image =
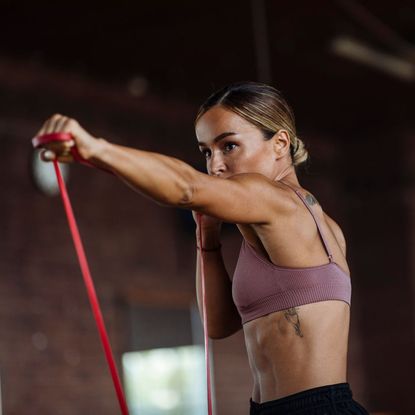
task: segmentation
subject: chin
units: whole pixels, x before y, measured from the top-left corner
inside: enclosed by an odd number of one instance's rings
[[[237,173],[228,173],[216,175],[216,174],[209,173],[209,176],[216,177],[224,179],[226,179],[230,177],[235,174]]]

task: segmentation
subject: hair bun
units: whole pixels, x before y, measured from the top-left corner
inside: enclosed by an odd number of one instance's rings
[[[296,137],[296,143],[295,148],[292,153],[293,161],[294,166],[297,166],[305,162],[306,162],[309,157],[309,155],[304,143],[300,138]]]

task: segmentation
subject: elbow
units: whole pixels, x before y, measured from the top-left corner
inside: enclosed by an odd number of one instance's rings
[[[195,184],[197,180],[197,174],[200,174],[192,168],[186,169],[176,176],[176,179],[170,189],[165,195],[165,200],[161,201],[166,204],[173,207],[184,208],[191,208],[194,198],[196,186]]]
[[[193,191],[191,187],[185,183],[180,182],[170,188],[168,192],[164,191],[163,194],[159,194],[155,200],[157,204],[161,206],[168,207],[189,208],[191,205],[193,197]]]
[[[225,333],[216,329],[208,327],[208,331],[207,336],[208,334],[209,339],[215,340],[222,339],[227,337]]]
[[[230,336],[232,334],[218,333],[210,333],[209,331],[208,338],[214,340],[218,340],[226,338]]]
[[[172,194],[170,199],[169,197],[168,204],[171,206],[181,208],[191,208],[194,198],[194,187],[190,181],[191,180],[184,180],[176,183],[176,191]]]
[[[194,191],[192,186],[190,185],[188,185],[183,189],[181,197],[179,201],[179,206],[182,207],[188,207],[191,205],[193,198]]]
[[[240,329],[234,329],[236,330],[225,332],[216,332],[208,333],[208,337],[213,340],[218,340],[227,338],[236,333]]]
[[[199,172],[193,168],[190,168],[183,171],[177,184],[179,188],[180,192],[178,194],[178,200],[176,199],[175,203],[176,207],[188,209],[194,209],[195,205],[200,205],[200,189],[204,186],[207,174]]]
[[[223,339],[229,337],[239,331],[242,327],[243,326],[239,323],[234,325],[230,327],[224,327],[221,329],[217,328],[213,329],[208,328],[208,337],[211,339],[216,340]]]
[[[195,197],[197,193],[197,190],[200,186],[202,177],[203,179],[206,175],[199,172],[192,168],[190,168],[184,172],[181,178],[180,187],[180,197],[178,201],[177,206],[183,208],[192,208],[195,201]]]

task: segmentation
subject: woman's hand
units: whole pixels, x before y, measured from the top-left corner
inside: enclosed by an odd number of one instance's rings
[[[199,226],[199,222],[202,228],[202,231],[216,231],[214,230],[220,231],[222,223],[222,221],[214,217],[206,215],[204,215],[198,212],[194,211],[192,211],[193,218],[195,221],[198,228]]]
[[[74,157],[71,153],[71,148],[76,146],[78,153],[83,159],[88,160],[96,153],[100,145],[100,140],[94,137],[81,127],[77,121],[68,117],[59,114],[55,114],[46,121],[36,135],[37,136],[54,133],[70,133],[74,139],[66,141],[53,141],[44,145],[44,149],[41,153],[41,159],[44,161],[51,161],[56,159],[60,162],[69,163],[74,161]]]
[[[196,240],[197,246],[209,249],[220,247],[220,237],[222,221],[214,217],[202,214],[192,210],[192,214],[197,226],[196,231]],[[199,239],[202,238],[202,241]]]

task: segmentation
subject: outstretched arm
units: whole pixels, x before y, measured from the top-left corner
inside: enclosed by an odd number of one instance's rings
[[[198,171],[183,161],[157,153],[140,150],[111,143],[104,139],[98,139],[93,137],[80,126],[77,121],[57,114],[47,121],[37,135],[56,132],[70,133],[74,138],[73,142],[64,146],[76,145],[79,153],[85,159],[114,173],[135,190],[151,198],[159,204],[191,209],[220,219],[227,222],[236,223],[266,224],[274,219],[279,210],[287,208],[287,199],[279,190],[276,183],[259,174],[251,173],[239,174],[227,179],[213,177]],[[61,144],[55,144],[49,158],[47,154],[42,155],[44,160],[51,160],[56,157],[64,162],[71,161],[67,156],[62,156],[68,150]]]

